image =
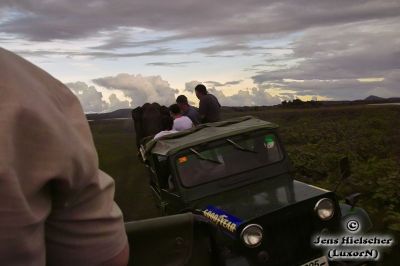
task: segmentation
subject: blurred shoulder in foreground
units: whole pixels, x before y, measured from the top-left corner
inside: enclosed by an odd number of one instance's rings
[[[0,243],[8,243],[0,246],[0,261],[5,265],[99,265],[105,263],[111,265],[126,265],[128,256],[127,240],[124,229],[122,213],[113,200],[114,192],[114,183],[112,178],[98,169],[98,161],[90,130],[79,102],[67,87],[44,71],[20,57],[0,47],[0,185]]]

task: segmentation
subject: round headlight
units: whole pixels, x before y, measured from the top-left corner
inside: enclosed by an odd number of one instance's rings
[[[334,213],[334,204],[332,200],[327,198],[322,198],[324,199],[320,199],[316,204],[314,209],[320,219],[325,221],[330,219],[333,217]]]
[[[260,245],[263,237],[263,230],[261,226],[256,224],[249,224],[242,230],[241,234],[241,238],[245,245],[252,248]]]

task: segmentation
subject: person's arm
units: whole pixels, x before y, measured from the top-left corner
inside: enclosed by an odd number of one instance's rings
[[[199,113],[197,109],[191,106],[190,108],[191,117],[190,117],[195,127],[196,126],[200,124]]]
[[[52,210],[46,222],[46,238],[47,260],[49,265],[75,265],[127,265],[129,253],[127,247],[127,240],[121,211],[114,201],[114,181],[110,176],[98,169],[97,155],[86,119],[78,106],[71,105],[63,112],[67,118],[62,124],[66,127],[58,137],[60,148],[59,152],[65,154],[58,163],[61,171],[59,175],[52,180],[51,187],[53,194],[53,204]],[[58,159],[53,159],[56,164]],[[54,141],[53,145],[58,145]]]
[[[80,265],[127,265],[129,253],[127,249],[127,239],[124,228],[121,212],[113,200],[114,188],[114,184],[111,178],[101,171],[98,174],[99,183],[93,182],[81,190],[64,196],[62,190],[53,189],[55,193],[61,194],[60,198],[64,198],[59,201],[55,199],[53,210],[47,220],[45,229],[47,258],[48,265],[61,265],[59,266]],[[65,186],[61,182],[58,186]]]
[[[199,114],[199,119],[201,123],[205,123],[206,122],[205,119],[207,111],[207,103],[206,98],[205,100],[204,98],[200,100],[199,105],[198,116]]]

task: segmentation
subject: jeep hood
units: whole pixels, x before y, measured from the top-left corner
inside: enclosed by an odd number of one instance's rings
[[[217,195],[213,195],[193,202],[192,208],[203,210],[216,210],[240,219],[243,222],[256,218],[297,203],[320,196],[329,192],[326,190],[294,180],[288,176],[280,176],[278,177],[240,187],[230,191],[226,191]]]

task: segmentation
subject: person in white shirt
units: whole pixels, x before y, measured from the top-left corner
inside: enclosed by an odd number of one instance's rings
[[[155,141],[156,140],[166,135],[178,132],[178,131],[172,129],[173,125],[173,118],[170,116],[164,116],[162,119],[162,123],[165,124],[166,130],[161,131],[157,133],[154,137]]]
[[[188,117],[181,114],[181,111],[178,105],[176,104],[174,104],[169,107],[170,113],[174,120],[172,130],[181,131],[189,129],[193,127],[193,123],[191,119]]]

